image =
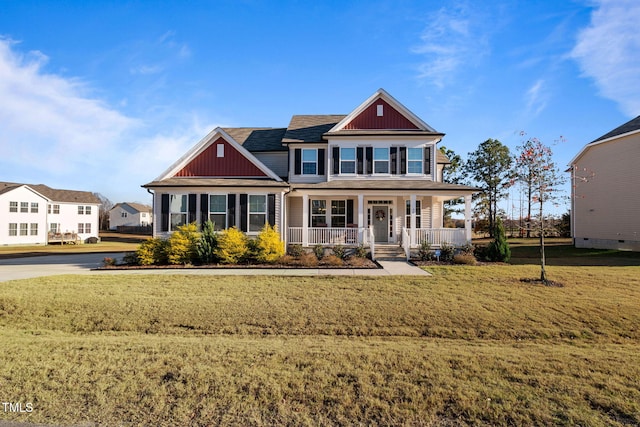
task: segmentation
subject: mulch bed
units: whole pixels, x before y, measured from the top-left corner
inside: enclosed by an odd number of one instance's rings
[[[152,265],[148,266],[116,265],[109,265],[96,268],[95,270],[142,270],[173,269],[177,270],[186,269],[236,269],[240,268],[253,269],[318,269],[377,269],[381,268],[378,264],[368,259],[362,261],[362,265],[349,265],[348,262],[343,265],[328,265],[320,263],[316,266],[290,265],[276,264],[245,264],[235,265],[219,264],[197,265]]]

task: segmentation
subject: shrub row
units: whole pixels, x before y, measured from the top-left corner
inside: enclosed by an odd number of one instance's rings
[[[129,257],[128,262],[133,264],[144,265],[193,264],[207,264],[218,263],[227,264],[250,263],[274,263],[285,254],[284,245],[278,233],[276,228],[267,224],[255,239],[250,239],[243,233],[234,227],[219,232],[215,231],[213,222],[207,221],[202,228],[202,232],[198,232],[196,223],[192,223],[181,226],[173,233],[169,239],[156,238],[150,239],[142,243],[133,257]]]

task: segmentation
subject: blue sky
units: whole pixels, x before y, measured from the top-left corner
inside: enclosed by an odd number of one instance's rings
[[[513,149],[522,142],[521,130],[551,145],[563,135],[564,141],[553,146],[558,164],[564,168],[582,146],[640,114],[640,3],[635,0],[515,1],[300,1],[296,2],[236,1],[0,1],[0,180],[100,192],[114,202],[131,201],[150,202],[150,196],[139,186],[154,179],[215,126],[259,126],[286,127],[292,114],[347,114],[379,88],[383,88],[437,130],[446,134],[442,144],[465,157],[487,138],[497,138]]]

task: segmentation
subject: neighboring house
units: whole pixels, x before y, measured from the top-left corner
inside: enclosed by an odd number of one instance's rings
[[[256,235],[266,223],[277,225],[286,244],[314,245],[405,244],[415,247],[425,240],[436,246],[443,242],[461,245],[471,240],[471,197],[476,188],[442,182],[442,170],[450,161],[435,147],[444,135],[432,128],[381,88],[348,115],[294,115],[287,128],[216,128],[157,178],[143,187],[154,191],[154,236],[167,236],[180,225],[194,221],[200,223],[211,218],[217,230],[235,226],[250,235]],[[465,198],[465,229],[443,229],[443,201]]]
[[[51,242],[70,241],[84,241],[91,237],[98,237],[98,220],[100,201],[90,192],[54,189],[42,184],[35,185],[16,183],[0,182],[0,245],[29,244],[46,244]]]
[[[640,115],[634,119],[626,123],[586,145],[570,163],[572,187],[572,234],[575,246],[585,248],[618,249],[640,251],[640,183],[640,169],[637,164],[640,159]]]
[[[151,225],[153,221],[152,216],[152,208],[149,206],[137,203],[131,203],[125,202],[116,204],[109,212],[109,228],[112,230],[116,230],[119,226],[138,227],[147,227]]]

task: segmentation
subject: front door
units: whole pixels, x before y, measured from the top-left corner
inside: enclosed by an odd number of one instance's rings
[[[376,243],[388,243],[389,227],[389,210],[388,206],[379,205],[377,206],[373,206],[372,213],[373,211],[372,219],[375,238]]]

